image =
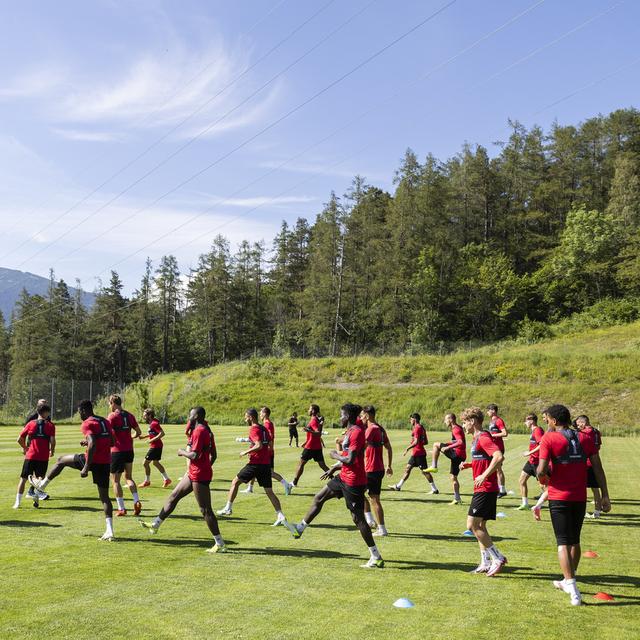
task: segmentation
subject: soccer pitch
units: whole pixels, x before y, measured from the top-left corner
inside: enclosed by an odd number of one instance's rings
[[[586,606],[570,607],[567,595],[552,588],[551,580],[560,576],[548,510],[543,510],[543,522],[535,523],[529,511],[519,513],[518,479],[528,438],[519,434],[508,437],[505,464],[507,488],[516,493],[499,501],[498,509],[507,515],[488,527],[509,562],[503,573],[494,578],[468,573],[479,561],[476,539],[463,537],[471,489],[471,471],[460,472],[464,505],[450,507],[451,490],[446,459],[436,479],[441,495],[429,496],[426,480],[415,469],[400,493],[382,491],[389,538],[377,539],[387,566],[382,570],[359,569],[369,554],[342,500],[330,501],[300,540],[294,540],[285,528],[271,528],[275,513],[260,487],[254,495],[239,494],[231,518],[220,518],[221,531],[230,549],[224,556],[204,553],[213,543],[192,495],[184,498],[156,536],[150,536],[133,517],[130,491],[124,489],[129,516],[114,519],[116,540],[110,543],[97,540],[104,530],[104,518],[91,477],[82,480],[78,472],[68,468],[47,489],[53,497],[36,510],[26,496],[19,511],[12,508],[23,456],[16,443],[19,427],[0,427],[0,557],[3,587],[0,593],[0,638],[196,638],[307,639],[339,637],[372,639],[544,638],[637,638],[640,609],[640,439],[605,437],[601,453],[613,503],[612,513],[597,521],[585,521],[582,537],[583,550],[595,550],[600,558],[582,560],[577,578]],[[231,479],[244,463],[234,438],[247,435],[245,427],[214,427],[218,451],[212,486],[214,510],[223,507]],[[289,520],[299,522],[322,483],[318,466],[309,461],[295,493],[286,498],[279,483],[273,484]],[[185,469],[185,460],[174,455],[185,443],[184,426],[167,426],[163,461],[175,485]],[[276,430],[276,470],[290,480],[301,450],[287,447],[286,428]],[[151,487],[140,490],[145,520],[154,517],[171,490],[161,488],[160,474],[153,468]],[[78,426],[58,426],[56,455],[80,452]],[[406,460],[399,455],[411,438],[408,430],[388,433],[395,450],[394,479],[399,479]],[[145,444],[136,444],[135,481],[141,483]],[[395,609],[392,602],[406,596],[416,604],[413,609]],[[614,602],[600,602],[592,596],[601,591],[613,595]],[[429,432],[430,442],[448,438],[442,433]],[[339,431],[331,430],[324,442],[331,443]],[[530,480],[530,496],[537,496],[537,486]]]

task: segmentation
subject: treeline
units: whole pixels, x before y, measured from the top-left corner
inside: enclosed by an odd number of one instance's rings
[[[457,155],[443,162],[430,155],[422,161],[408,149],[396,173],[394,194],[388,193],[357,176],[342,198],[333,193],[312,223],[300,217],[292,227],[284,221],[270,248],[262,242],[243,241],[233,254],[227,239],[218,235],[191,273],[181,274],[176,258],[165,255],[155,267],[149,260],[137,291],[127,299],[117,272],[98,292],[93,309],[84,309],[78,295],[71,297],[66,284],[53,278],[48,296],[21,294],[9,330],[0,329],[1,368],[16,380],[39,376],[130,382],[160,371],[186,370],[252,355],[300,356],[440,352],[462,341],[491,341],[534,331],[604,299],[640,295],[640,111],[627,109],[589,119],[577,126],[554,125],[549,132],[511,122],[511,133],[493,158],[481,145],[465,144]]]

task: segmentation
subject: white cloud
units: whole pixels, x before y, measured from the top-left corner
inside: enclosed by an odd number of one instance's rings
[[[124,140],[124,136],[120,134],[112,132],[84,130],[59,128],[54,128],[50,130],[58,136],[65,139],[73,141],[90,142],[119,142]]]
[[[0,87],[0,101],[35,98],[48,94],[63,82],[66,74],[60,68],[47,67],[43,67],[39,69],[33,69],[25,71],[11,80],[8,80],[4,86]]]
[[[226,198],[203,193],[201,195],[204,198],[196,203],[200,206],[205,206],[209,203],[213,204],[221,201],[221,206],[240,207],[261,207],[266,206],[277,207],[281,207],[292,204],[306,203],[316,201],[317,197],[304,195],[300,196],[258,196],[243,198]]]

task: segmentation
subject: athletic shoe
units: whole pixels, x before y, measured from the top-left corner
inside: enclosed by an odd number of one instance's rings
[[[462,504],[462,500],[457,500],[455,499],[448,503],[450,505],[460,505]]]
[[[284,486],[284,492],[286,496],[290,495],[292,490],[293,486],[291,483],[287,482],[286,483]]]
[[[27,497],[32,498],[36,497],[35,496],[34,487],[32,486],[30,486],[28,491],[27,493]]]
[[[38,500],[47,500],[50,498],[49,494],[39,489],[34,489],[34,491]]]
[[[395,491],[401,491],[401,487],[399,487],[395,484],[391,485],[388,485],[388,488]]]
[[[489,571],[490,565],[483,563],[481,563],[475,568],[468,572],[472,574],[476,574],[485,573]]]
[[[253,488],[250,484],[247,488],[241,491],[240,492],[240,493],[249,494],[253,493]]]
[[[126,516],[127,514],[127,510],[125,509],[118,509],[116,512],[116,516],[119,517]]]
[[[207,550],[208,553],[226,553],[227,549],[226,545],[218,545],[217,542],[214,546],[208,549]]]
[[[39,501],[37,497],[36,496],[33,500],[32,504],[34,508],[39,508]]]
[[[432,489],[429,494],[430,495],[438,495],[440,493],[438,489]]]
[[[145,488],[150,486],[151,484],[151,482],[146,480],[144,481],[137,486],[140,488]]]
[[[113,541],[114,537],[114,534],[109,532],[105,532],[100,538],[101,541],[109,541],[109,542]]]
[[[423,470],[423,473],[429,473],[434,474],[438,473],[438,469],[439,468],[431,466],[433,467],[429,467]]]
[[[31,475],[28,476],[28,480],[30,484],[33,488],[37,489],[39,488],[40,480],[32,475],[31,473]]]
[[[168,487],[172,484],[172,480],[171,479],[167,479],[163,481],[163,488],[167,488]]]
[[[216,514],[220,516],[228,516],[232,515],[232,510],[230,509],[224,508],[222,509],[217,511]]]
[[[299,539],[304,531],[299,528],[299,525],[294,523],[295,524],[289,523],[286,519],[282,524],[286,527],[295,539]]]
[[[372,569],[376,569],[376,568],[380,569],[384,568],[384,561],[382,558],[376,559],[372,557],[368,562],[360,566],[361,568]]]
[[[141,512],[142,508],[142,505],[140,501],[136,501],[134,504],[134,514],[135,516],[139,516]]]
[[[571,590],[566,584],[563,580],[553,580],[553,586],[558,589],[561,590],[570,595],[570,602],[572,606],[580,606],[582,603],[582,599],[581,595],[579,591],[576,586],[575,591]]]
[[[371,534],[375,537],[384,537],[388,536],[388,532],[384,531],[381,531],[378,529]]]
[[[12,508],[15,509],[19,509],[20,507],[20,503],[16,502],[14,503]]]
[[[139,519],[138,521],[142,527],[148,530],[150,534],[155,534],[158,532],[158,528],[153,525],[155,524],[151,523],[148,523]]]
[[[509,494],[506,492],[499,492],[497,497],[500,498],[507,496]]]
[[[375,522],[368,523],[368,524],[371,530],[376,530],[377,528],[377,524],[376,522]]]
[[[519,506],[514,510],[523,511],[529,510],[529,508],[528,504],[522,504]]]
[[[600,514],[595,512],[593,513],[587,513],[585,516],[585,518],[592,519],[598,519],[600,518]]]
[[[531,507],[531,509],[533,516],[536,521],[540,521],[541,519],[541,507],[537,506],[533,506],[535,507]]]
[[[505,564],[507,564],[507,557],[503,557],[499,560],[494,560],[491,565],[487,572],[487,577],[491,577],[501,572]]]
[[[283,516],[278,516],[276,520],[271,526],[279,526],[283,524],[286,520],[287,519]]]

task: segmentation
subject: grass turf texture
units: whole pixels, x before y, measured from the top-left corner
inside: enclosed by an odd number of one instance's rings
[[[183,500],[155,537],[140,527],[132,515],[114,519],[117,540],[109,544],[98,540],[104,529],[103,514],[90,478],[82,480],[77,471],[68,469],[48,487],[53,498],[36,510],[26,498],[20,510],[11,510],[22,459],[15,441],[18,428],[0,428],[0,487],[0,560],[3,578],[0,594],[0,638],[76,638],[81,634],[110,640],[144,636],[158,638],[327,638],[335,636],[358,638],[450,638],[582,638],[596,632],[600,640],[635,636],[640,608],[639,439],[607,437],[602,452],[614,504],[612,513],[599,521],[585,521],[582,548],[598,551],[599,559],[582,561],[578,581],[588,607],[570,608],[567,595],[552,588],[551,581],[559,576],[553,535],[546,508],[541,523],[535,523],[529,512],[518,512],[517,481],[527,443],[525,436],[512,436],[507,440],[506,483],[517,494],[499,501],[499,509],[508,515],[488,527],[509,561],[504,573],[493,579],[466,573],[478,563],[478,543],[462,536],[470,497],[470,471],[461,472],[464,506],[448,506],[451,499],[446,460],[436,478],[442,494],[428,497],[426,480],[415,470],[400,494],[385,490],[383,499],[390,536],[378,542],[387,564],[384,570],[359,569],[369,555],[342,501],[332,500],[298,542],[284,529],[270,527],[275,515],[263,491],[237,497],[232,518],[221,519],[221,529],[231,552],[220,556],[204,552],[213,544],[192,495]],[[223,507],[230,481],[243,462],[236,456],[243,446],[234,441],[246,431],[239,427],[216,428],[219,456],[212,485],[214,509]],[[284,498],[280,484],[275,487],[289,520],[299,520],[307,510],[313,494],[322,486],[317,465],[309,462],[295,495]],[[186,463],[174,453],[184,443],[183,426],[169,426],[163,460],[175,484]],[[144,518],[151,521],[169,493],[154,469],[151,487],[141,490]],[[290,479],[301,450],[287,447],[283,428],[277,434],[276,468]],[[59,427],[57,454],[80,451],[78,426]],[[394,479],[398,480],[405,460],[398,453],[409,437],[408,431],[390,433],[397,450]],[[137,445],[134,478],[141,483],[144,446]],[[411,610],[394,609],[392,602],[407,596],[417,605]],[[599,590],[612,594],[615,602],[600,602],[592,597]],[[128,508],[133,507],[129,490],[124,488]],[[530,481],[530,495],[537,495],[537,487]],[[445,435],[430,433],[431,442]]]

